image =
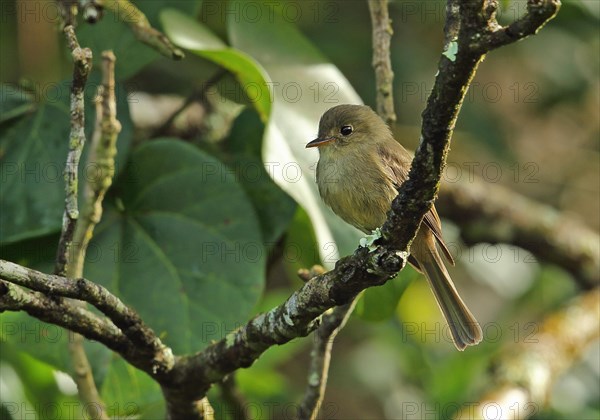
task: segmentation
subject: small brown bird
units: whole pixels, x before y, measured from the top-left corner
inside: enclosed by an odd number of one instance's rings
[[[412,160],[411,154],[395,140],[387,124],[368,106],[354,105],[340,105],[327,110],[320,119],[318,138],[308,143],[306,147],[318,147],[320,157],[317,165],[316,178],[320,195],[339,217],[366,233],[370,233],[384,223],[398,188],[407,178]],[[481,328],[460,297],[437,250],[438,244],[450,264],[455,263],[442,237],[440,220],[434,206],[425,216],[411,247],[410,263],[428,279],[438,304],[449,326],[456,348],[462,351],[468,346],[478,344],[482,339]]]

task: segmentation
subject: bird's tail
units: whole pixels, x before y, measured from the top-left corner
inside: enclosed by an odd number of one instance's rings
[[[465,304],[459,295],[438,253],[433,249],[430,253],[430,258],[418,261],[420,266],[426,276],[433,291],[437,302],[449,326],[454,343],[458,350],[462,351],[468,346],[477,345],[482,339],[482,331],[478,323]]]

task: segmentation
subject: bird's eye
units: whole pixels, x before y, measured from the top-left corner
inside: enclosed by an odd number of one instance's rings
[[[340,132],[343,136],[347,136],[351,134],[353,131],[353,127],[349,125],[346,125],[341,127]]]

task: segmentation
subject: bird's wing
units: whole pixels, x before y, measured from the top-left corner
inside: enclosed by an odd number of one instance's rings
[[[408,178],[408,172],[412,162],[412,157],[404,147],[394,140],[393,144],[390,148],[382,147],[378,147],[378,153],[395,187],[398,189],[403,182]],[[455,264],[454,260],[448,248],[443,239],[441,228],[441,223],[434,205],[430,209],[424,216],[423,222],[431,230],[444,254],[448,261],[453,265]]]

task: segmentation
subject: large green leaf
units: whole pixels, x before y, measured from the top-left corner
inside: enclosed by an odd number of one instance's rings
[[[60,231],[65,196],[63,174],[68,149],[70,125],[69,101],[70,97],[70,82],[63,82],[45,90],[42,95],[44,102],[38,103],[35,112],[23,113],[24,104],[3,98],[15,107],[6,111],[15,113],[15,118],[0,124],[0,175],[2,186],[0,193],[0,243],[5,244]],[[127,153],[133,132],[125,91],[118,84],[117,95],[117,116],[122,126],[117,145],[119,152],[117,159],[117,169]],[[91,86],[97,86],[98,77],[95,73],[90,79],[86,93],[86,134],[89,141],[93,131],[95,114],[92,100],[96,92]],[[85,155],[81,158],[80,171],[81,186],[86,176],[93,174],[93,168],[85,168]],[[4,103],[1,109],[7,109]]]
[[[321,201],[314,180],[314,170],[318,152],[304,149],[305,144],[316,136],[320,115],[331,107],[343,103],[361,103],[360,99],[348,81],[334,65],[328,62],[294,25],[285,21],[281,16],[279,3],[255,2],[256,7],[262,7],[256,20],[230,18],[227,22],[230,41],[233,46],[247,53],[264,67],[272,81],[274,100],[273,109],[263,142],[263,161],[297,165],[302,171],[303,176],[292,183],[284,171],[275,171],[271,173],[278,184],[306,209],[312,221],[319,243],[321,257],[328,266],[341,254],[352,253],[358,242],[359,233],[336,216]],[[241,7],[241,3],[234,1],[231,8]],[[332,245],[336,249],[330,259]]]
[[[175,44],[219,65],[233,73],[236,77],[246,95],[246,99],[252,102],[264,123],[268,120],[271,112],[271,92],[269,88],[269,79],[262,67],[246,54],[234,48],[230,48],[207,28],[202,24],[175,10],[166,10],[160,15],[166,33]]]
[[[250,202],[230,169],[212,157],[185,143],[172,139],[163,139],[146,144],[135,152],[115,189],[119,210],[109,208],[91,244],[85,271],[86,276],[104,285],[119,295],[139,312],[143,319],[179,353],[198,350],[245,322],[262,291],[264,283],[264,250],[258,221]]]

